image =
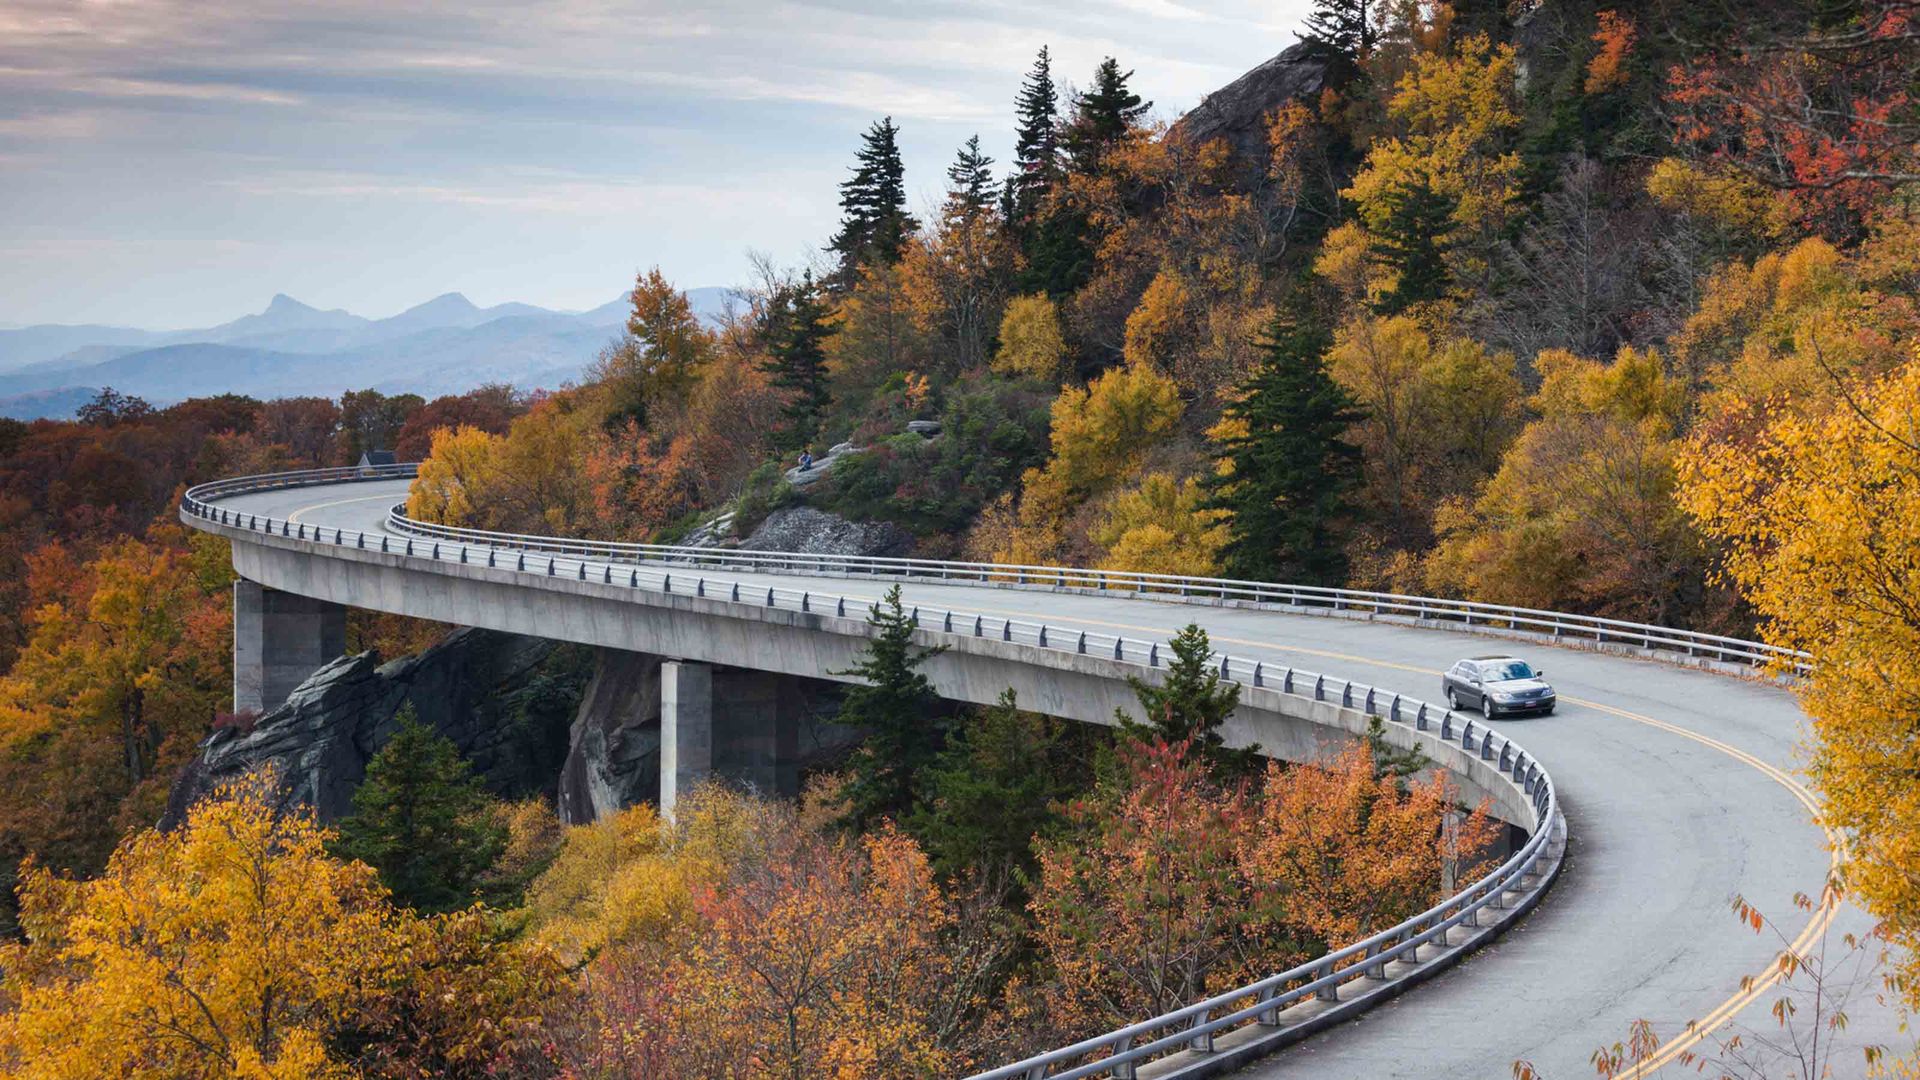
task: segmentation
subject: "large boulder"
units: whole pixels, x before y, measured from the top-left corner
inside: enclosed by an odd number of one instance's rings
[[[1316,98],[1325,90],[1341,86],[1351,76],[1350,65],[1343,58],[1313,43],[1303,41],[1291,46],[1205,98],[1173,124],[1168,137],[1183,139],[1197,146],[1216,139],[1224,139],[1233,152],[1237,172],[1244,176],[1263,174],[1271,160],[1267,140],[1268,119],[1275,110],[1289,101]]]
[[[283,806],[308,805],[322,821],[350,813],[352,793],[364,777],[367,761],[396,731],[400,709],[410,701],[420,722],[454,742],[490,791],[509,798],[552,791],[566,748],[573,703],[558,642],[476,629],[462,629],[420,654],[383,664],[373,652],[344,656],[325,666],[300,685],[281,706],[259,717],[249,728],[227,728],[211,734],[174,784],[163,824],[179,823],[192,803],[220,783],[269,766],[277,773]]]
[[[792,506],[773,511],[741,545],[745,549],[813,554],[901,557],[910,553],[914,545],[914,536],[904,528],[889,522],[858,522],[807,506]]]

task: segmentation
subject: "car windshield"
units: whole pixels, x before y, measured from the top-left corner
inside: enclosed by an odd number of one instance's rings
[[[1534,678],[1534,673],[1528,664],[1522,661],[1512,660],[1490,663],[1482,666],[1484,677],[1490,681],[1501,681],[1518,680]]]

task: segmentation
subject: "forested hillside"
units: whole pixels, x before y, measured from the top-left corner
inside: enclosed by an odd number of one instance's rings
[[[592,825],[562,828],[549,804],[491,799],[445,740],[411,722],[378,754],[339,829],[276,811],[261,781],[223,788],[169,832],[153,831],[171,777],[225,713],[231,676],[227,552],[172,519],[182,485],[216,476],[349,462],[371,447],[423,462],[408,512],[450,524],[638,540],[743,543],[767,517],[793,505],[904,530],[920,555],[1245,577],[1454,596],[1756,636],[1813,653],[1814,774],[1831,821],[1848,832],[1848,888],[1886,922],[1900,1001],[1919,1005],[1913,712],[1920,707],[1920,188],[1920,6],[1906,0],[1495,4],[1319,0],[1305,38],[1179,119],[1156,114],[1120,57],[1087,72],[1056,72],[1044,47],[1009,99],[1014,161],[958,146],[937,206],[913,206],[892,117],[871,120],[840,189],[841,227],[814,254],[766,260],[718,327],[656,269],[638,274],[625,331],[581,384],[553,393],[196,399],[164,409],[106,391],[71,421],[0,424],[0,859],[17,882],[0,1015],[0,1065],[23,1076],[948,1076],[1138,1019],[1323,952],[1423,907],[1493,850],[1493,827],[1376,740],[1322,766],[1277,767],[1223,748],[1217,730],[1236,702],[1194,627],[1115,733],[1000,707],[963,711],[935,701],[899,606],[874,609],[874,639],[838,719],[870,738],[794,806],[709,787],[667,821],[642,805]],[[351,647],[410,653],[441,629],[357,614]],[[787,472],[806,453],[824,461],[796,487]]]

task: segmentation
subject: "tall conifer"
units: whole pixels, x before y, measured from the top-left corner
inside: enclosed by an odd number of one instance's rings
[[[1089,176],[1099,170],[1106,156],[1137,124],[1151,106],[1127,86],[1133,71],[1122,72],[1114,58],[1108,56],[1097,68],[1091,89],[1074,95],[1072,117],[1066,128],[1063,141],[1072,169]]]
[[[1447,295],[1452,281],[1446,258],[1454,228],[1455,201],[1433,187],[1424,176],[1393,187],[1384,197],[1386,215],[1370,229],[1372,256],[1395,271],[1395,285],[1375,305],[1381,314],[1397,314],[1415,305],[1441,299]]]
[[[1307,31],[1304,37],[1352,60],[1359,60],[1372,52],[1376,32],[1371,19],[1370,0],[1317,0],[1306,21]]]
[[[861,267],[877,263],[890,265],[898,261],[906,238],[918,228],[918,222],[906,209],[904,169],[897,142],[898,129],[889,116],[877,122],[865,133],[852,175],[841,184],[842,223],[829,248],[838,254],[841,262],[832,283],[841,288],[852,287]]]
[[[981,152],[977,133],[968,139],[947,171],[948,182],[947,216],[972,222],[990,210],[993,204],[995,185],[992,173],[993,159]]]
[[[829,309],[809,271],[800,282],[781,285],[770,299],[766,328],[766,360],[763,367],[770,374],[775,385],[790,395],[785,410],[789,425],[788,435],[795,445],[803,445],[814,436],[821,414],[829,400],[825,343],[834,332]]]
[[[1264,357],[1239,399],[1227,407],[1227,417],[1244,425],[1244,432],[1222,440],[1220,456],[1230,469],[1209,479],[1210,507],[1229,511],[1228,542],[1222,553],[1228,575],[1242,579],[1334,586],[1347,584],[1346,540],[1353,515],[1351,496],[1359,481],[1360,452],[1343,436],[1363,415],[1352,397],[1328,372],[1326,357],[1332,338],[1298,301],[1276,316],[1263,347]]]
[[[1043,45],[1033,67],[1023,81],[1016,103],[1017,126],[1013,167],[1003,192],[1003,215],[1024,253],[1033,222],[1059,178],[1059,106],[1058,93],[1051,76],[1049,49]]]

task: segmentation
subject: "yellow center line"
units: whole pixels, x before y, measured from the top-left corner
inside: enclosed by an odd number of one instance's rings
[[[1752,767],[1782,786],[1807,809],[1827,837],[1830,877],[1839,870],[1841,846],[1838,834],[1820,820],[1818,803],[1809,791],[1788,773],[1725,742],[1669,722],[1589,700],[1563,696],[1566,701],[1689,739]],[[1638,1080],[1652,1074],[1711,1035],[1785,976],[1777,964],[1770,964],[1765,972],[1742,979],[1742,989],[1700,1019],[1689,1022],[1686,1032],[1661,1045],[1650,1058],[1623,1075],[1622,1080]],[[1442,675],[1438,669],[1386,661],[1349,653],[1249,639],[1219,636],[1212,641],[1324,658],[1425,675]],[[1028,618],[1160,635],[1171,633],[1168,628],[1056,614],[1044,615],[1021,609],[975,608],[976,613]],[[1800,954],[1825,931],[1837,914],[1838,905],[1827,898],[1789,948]],[[288,520],[296,522],[301,514],[334,506],[392,498],[391,494],[323,502],[302,508],[290,514]],[[846,594],[847,599],[869,603],[878,602],[876,597]]]
[[[376,496],[364,496],[318,503],[300,508],[290,513],[286,520],[298,524],[302,515],[312,511],[350,504],[374,501],[381,501],[393,499],[394,495],[390,493]]]

